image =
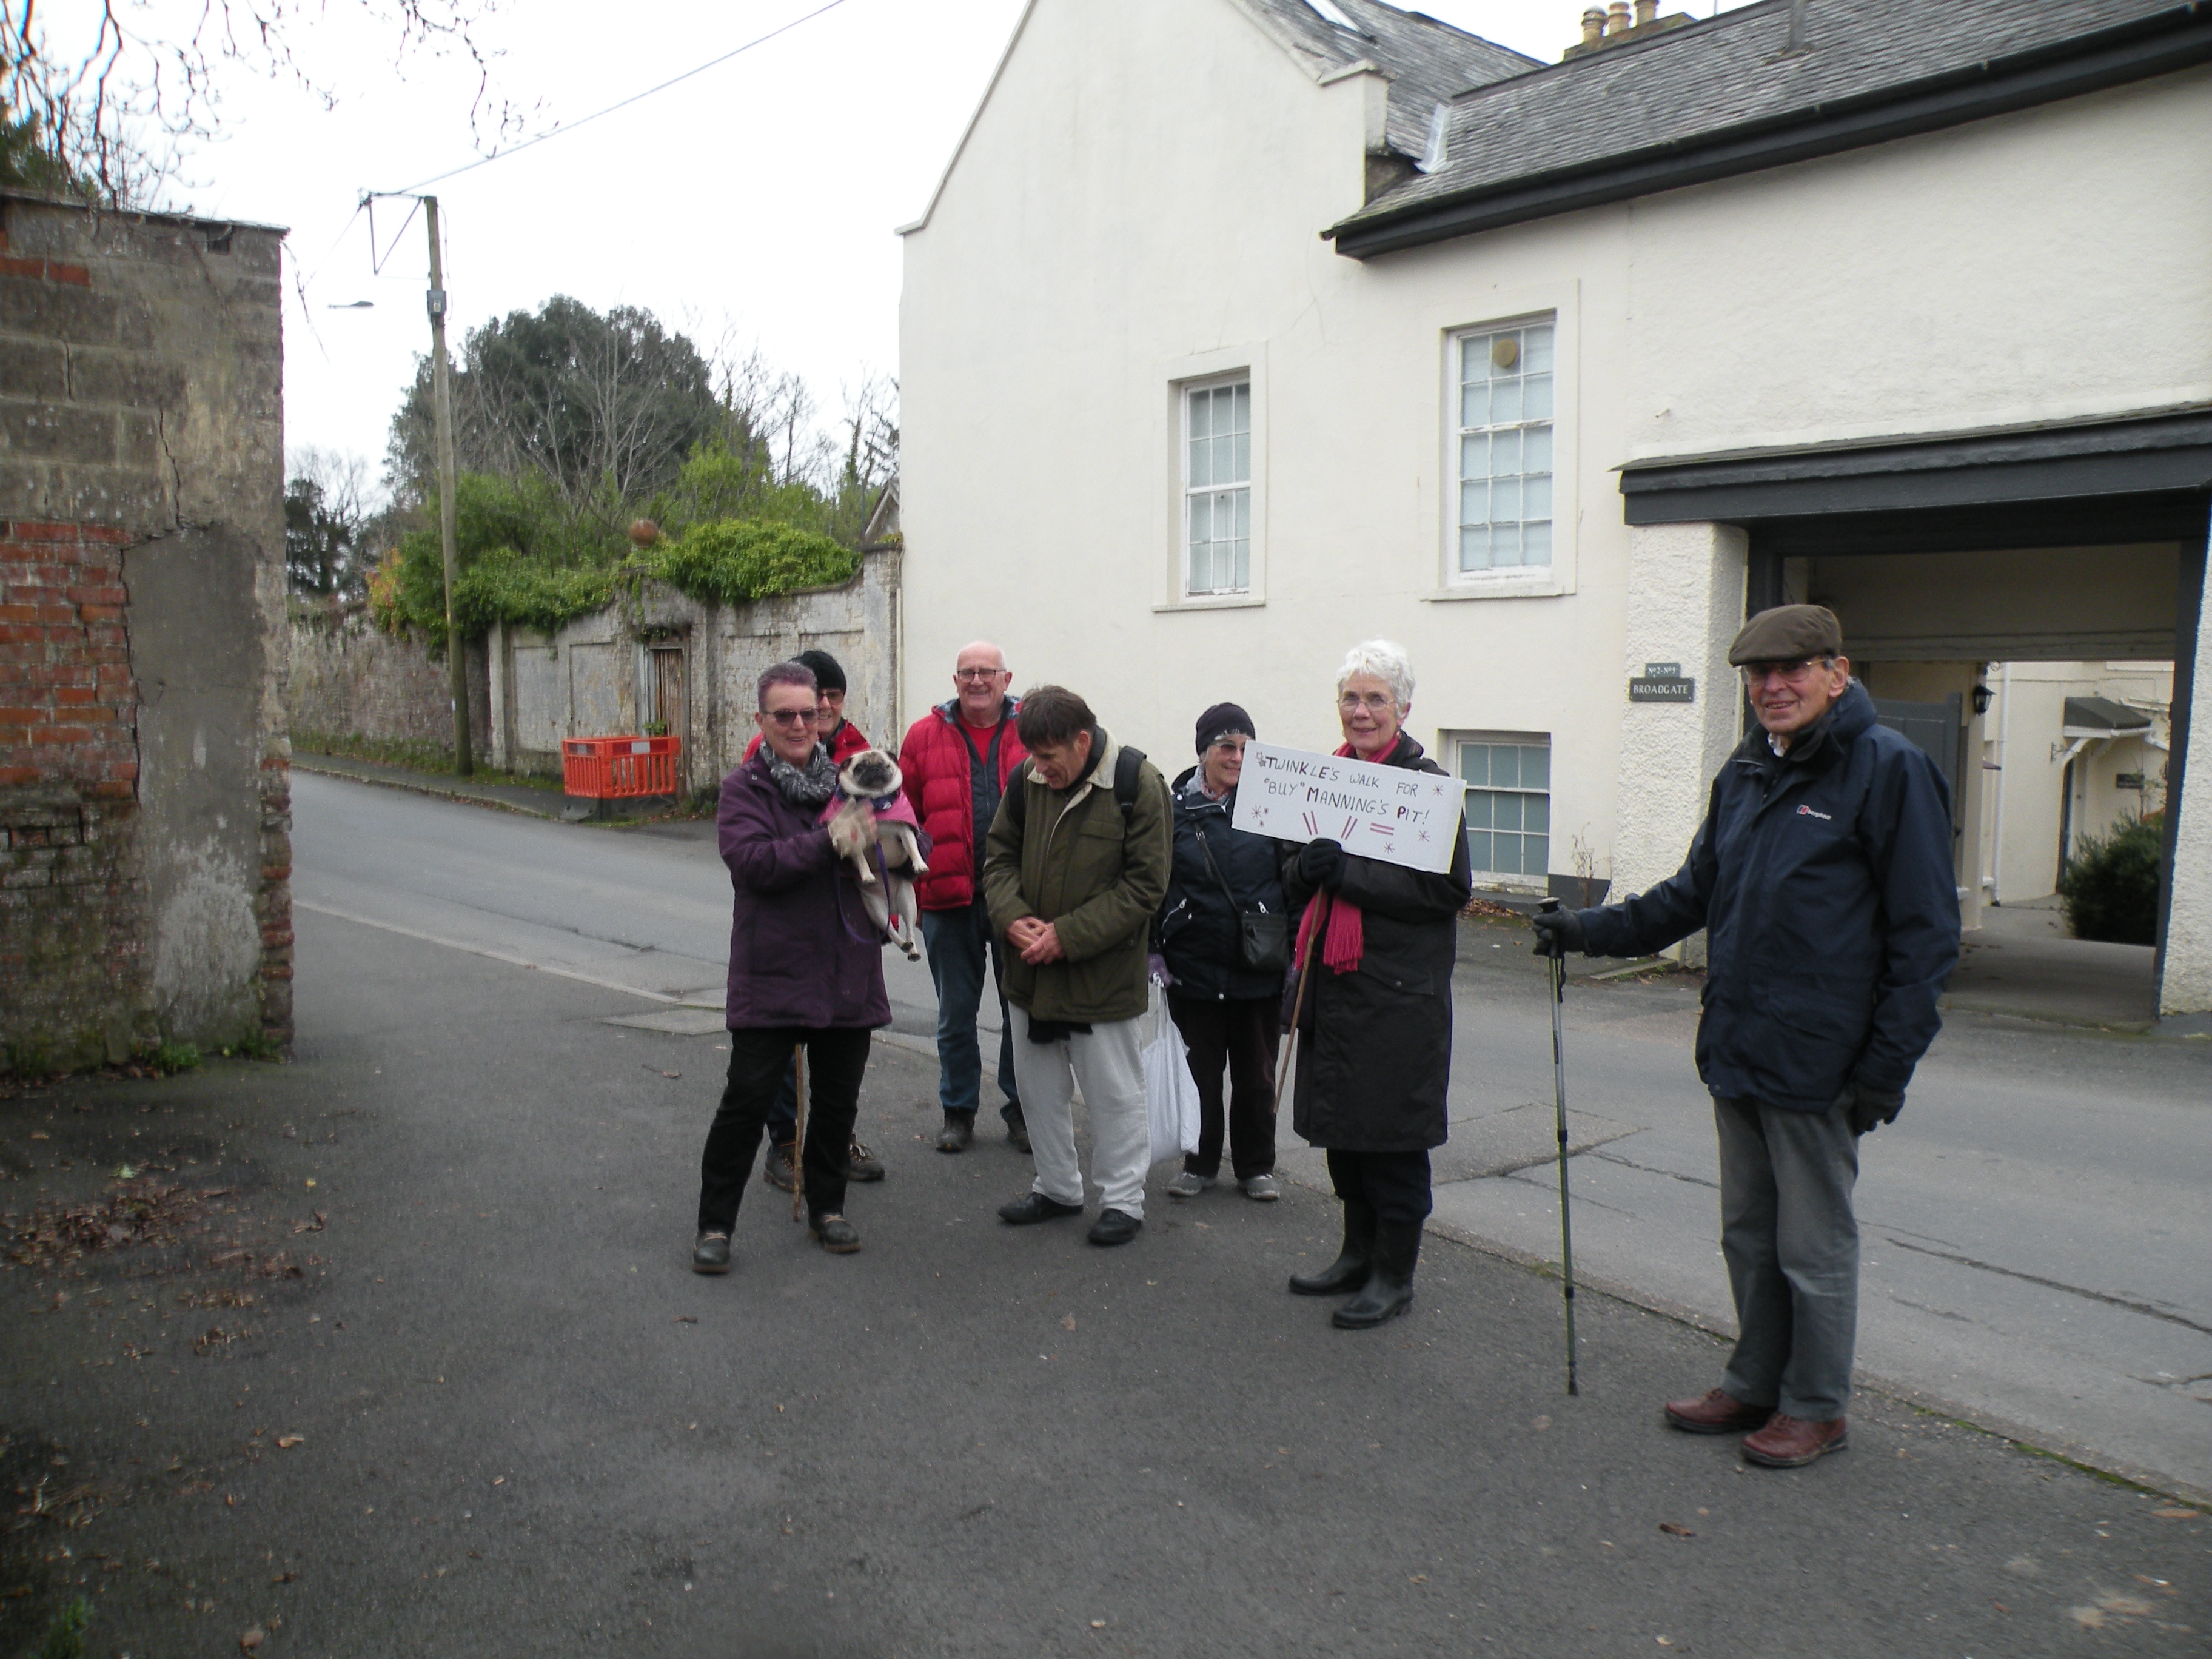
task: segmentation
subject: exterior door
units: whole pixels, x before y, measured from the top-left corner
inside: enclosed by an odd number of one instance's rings
[[[1878,723],[1903,734],[1930,757],[1948,786],[1954,838],[1960,833],[1963,811],[1963,757],[1965,734],[1962,694],[1954,692],[1939,702],[1920,702],[1875,698]]]
[[[687,716],[685,653],[681,647],[654,647],[650,653],[653,720],[660,724],[665,734],[681,738],[688,734]]]

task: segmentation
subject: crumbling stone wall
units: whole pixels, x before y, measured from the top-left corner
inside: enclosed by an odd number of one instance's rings
[[[290,1037],[289,802],[283,687],[285,660],[278,231],[167,216],[107,214],[0,192],[0,1063],[27,1070],[99,1062],[163,1037],[215,1045]]]
[[[450,753],[453,744],[450,678],[446,661],[431,657],[421,641],[410,635],[391,635],[376,628],[363,608],[334,609],[300,606],[293,611],[289,704],[290,729],[305,745],[322,738],[420,744]],[[467,645],[472,741],[480,761],[489,726],[489,685],[484,641]]]

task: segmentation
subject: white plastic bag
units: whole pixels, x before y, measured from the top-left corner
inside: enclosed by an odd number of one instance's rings
[[[1162,1006],[1158,1019],[1158,1033],[1143,1053],[1150,1139],[1150,1162],[1155,1164],[1194,1152],[1198,1146],[1200,1115],[1196,1085],[1189,1068],[1186,1045],[1177,1026]]]

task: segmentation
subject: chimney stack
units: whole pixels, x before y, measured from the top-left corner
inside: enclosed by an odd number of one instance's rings
[[[1653,21],[1656,15],[1658,0],[1633,0],[1635,25],[1639,28]]]
[[[1594,47],[1601,42],[1605,29],[1607,14],[1601,7],[1591,7],[1582,14],[1583,45]]]
[[[1627,0],[1612,0],[1607,9],[1607,18],[1606,33],[1608,37],[1626,33],[1632,26],[1630,7]]]

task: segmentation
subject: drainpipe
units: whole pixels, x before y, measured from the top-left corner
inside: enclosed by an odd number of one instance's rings
[[[2002,906],[2002,863],[2004,847],[2003,838],[2004,809],[2008,781],[2005,768],[2008,754],[2010,665],[2008,661],[2001,665],[1999,683],[2000,714],[1996,766],[1998,780],[1993,811],[1992,847],[1989,885],[1992,907]]]

